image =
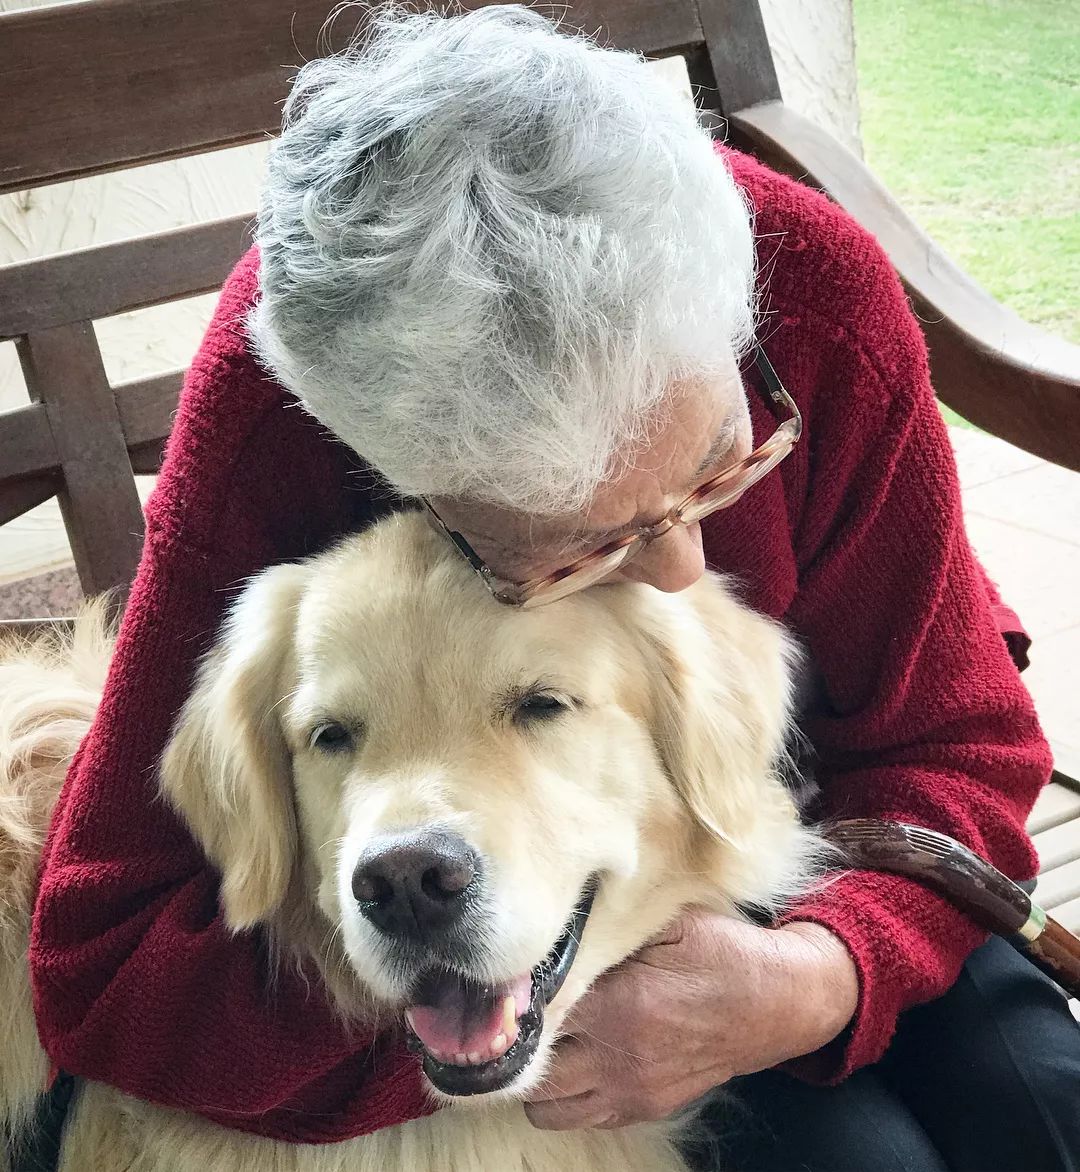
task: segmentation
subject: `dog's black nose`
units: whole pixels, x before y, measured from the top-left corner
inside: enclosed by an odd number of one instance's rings
[[[455,926],[463,916],[474,892],[477,867],[476,855],[464,840],[455,834],[440,830],[428,830],[381,838],[370,845],[360,857],[353,874],[352,889],[362,914],[379,930],[389,935],[424,942]]]

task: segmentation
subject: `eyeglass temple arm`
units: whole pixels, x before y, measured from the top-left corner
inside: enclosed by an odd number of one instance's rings
[[[449,527],[426,497],[419,497],[420,503],[430,516],[436,521],[438,525],[476,572],[486,577],[491,574],[488,568],[480,559],[461,533]]]
[[[755,344],[752,352],[754,363],[762,378],[768,393],[768,402],[771,407],[780,407],[784,405],[787,393],[773,366],[759,344]]]

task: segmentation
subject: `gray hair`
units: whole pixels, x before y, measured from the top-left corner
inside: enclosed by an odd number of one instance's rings
[[[257,354],[314,416],[405,493],[483,500],[538,514],[565,514],[579,509],[602,483],[617,476],[667,404],[675,381],[726,375],[753,333],[754,254],[749,214],[741,193],[686,100],[634,54],[603,49],[585,36],[565,34],[535,11],[507,4],[451,17],[380,9],[366,41],[345,53],[305,64],[286,103],[283,134],[272,150],[258,223],[262,293],[248,323]]]

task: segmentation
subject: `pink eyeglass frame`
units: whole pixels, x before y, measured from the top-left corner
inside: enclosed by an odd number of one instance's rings
[[[426,498],[419,499],[439,530],[446,535],[501,604],[529,609],[565,597],[600,580],[586,573],[622,551],[626,551],[609,572],[626,565],[652,542],[680,524],[692,524],[734,504],[749,489],[788,456],[800,439],[803,428],[802,417],[797,405],[785,388],[759,345],[752,352],[753,361],[763,380],[770,405],[787,411],[791,416],[782,422],[770,438],[739,462],[706,481],[657,521],[603,544],[546,575],[521,583],[500,579],[480,557],[461,533],[449,527]],[[581,585],[566,589],[571,577],[580,577]]]

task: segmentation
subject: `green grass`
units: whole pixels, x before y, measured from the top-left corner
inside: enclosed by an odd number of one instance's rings
[[[854,0],[858,73],[864,149],[867,162],[907,210],[975,280],[1022,317],[1075,341],[1080,341],[1080,10],[1075,0]]]

